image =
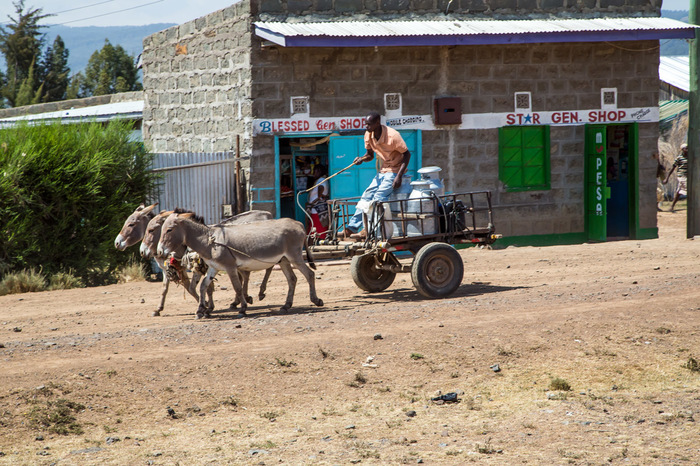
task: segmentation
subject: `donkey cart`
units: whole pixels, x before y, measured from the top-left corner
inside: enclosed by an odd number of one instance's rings
[[[462,258],[454,246],[459,244],[490,245],[501,236],[495,234],[492,218],[491,195],[489,191],[476,191],[437,196],[433,193],[420,198],[400,199],[363,205],[359,198],[342,199],[329,201],[331,227],[325,239],[315,241],[311,249],[315,258],[323,259],[351,257],[351,275],[356,285],[361,289],[370,293],[384,291],[392,284],[397,273],[410,273],[414,285],[420,294],[429,298],[442,298],[450,295],[461,285],[464,269]],[[367,236],[358,242],[342,241],[337,238],[338,231],[343,230],[359,203],[364,212],[363,217]],[[409,253],[414,256],[410,265],[402,264],[398,257]]]

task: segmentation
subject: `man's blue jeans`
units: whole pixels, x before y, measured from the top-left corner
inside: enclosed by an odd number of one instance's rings
[[[373,179],[369,186],[364,192],[361,199],[368,202],[375,201],[388,201],[393,189],[393,183],[397,173],[378,173]],[[355,233],[363,228],[362,217],[362,212],[360,209],[356,209],[355,213],[350,219],[347,225],[347,229],[352,232]]]

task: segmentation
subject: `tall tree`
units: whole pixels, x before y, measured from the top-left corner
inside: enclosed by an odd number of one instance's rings
[[[0,51],[4,55],[7,67],[6,82],[0,91],[1,95],[8,101],[11,106],[16,106],[16,99],[20,88],[30,74],[30,69],[38,62],[45,36],[41,33],[42,26],[38,22],[51,15],[43,15],[41,8],[25,11],[24,0],[20,0],[14,3],[16,17],[8,16],[11,21],[7,27],[0,27]],[[40,84],[34,79],[30,82],[32,94],[36,91]]]
[[[114,46],[106,39],[102,49],[93,53],[88,61],[81,90],[84,96],[109,94],[132,91],[141,90],[142,86],[138,79],[138,72],[134,57],[128,54],[120,45]]]
[[[43,88],[41,99],[44,102],[50,102],[64,100],[68,89],[70,68],[68,66],[68,57],[69,53],[60,35],[57,35],[52,45],[47,48],[43,56],[39,69],[39,80]]]

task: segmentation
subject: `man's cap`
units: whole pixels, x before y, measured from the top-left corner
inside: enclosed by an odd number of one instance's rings
[[[689,146],[685,143],[681,144],[680,148],[681,150],[689,148],[687,147]]]

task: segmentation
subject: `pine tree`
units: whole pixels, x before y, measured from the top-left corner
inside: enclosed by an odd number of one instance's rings
[[[43,90],[43,84],[40,85],[38,89],[34,90],[33,84],[36,80],[34,74],[34,63],[30,67],[28,75],[20,86],[16,97],[15,104],[16,107],[40,103]]]
[[[102,49],[92,54],[85,70],[84,81],[81,89],[85,96],[110,94],[122,92],[141,90],[142,86],[138,79],[138,72],[133,55],[129,55],[120,45],[114,46],[107,39]]]
[[[43,86],[42,102],[46,102],[65,100],[69,82],[69,78],[70,68],[67,66],[69,53],[61,37],[57,35],[52,46],[47,47],[41,62],[39,79]]]
[[[10,17],[11,23],[5,28],[0,26],[0,51],[4,56],[7,68],[6,82],[0,91],[1,95],[8,101],[11,106],[17,106],[16,101],[21,85],[30,86],[31,90],[30,95],[34,95],[40,84],[34,75],[31,81],[27,81],[30,71],[38,61],[44,41],[44,36],[41,32],[42,26],[38,22],[51,15],[41,15],[42,8],[25,11],[24,0],[20,0],[14,3],[16,18]]]

